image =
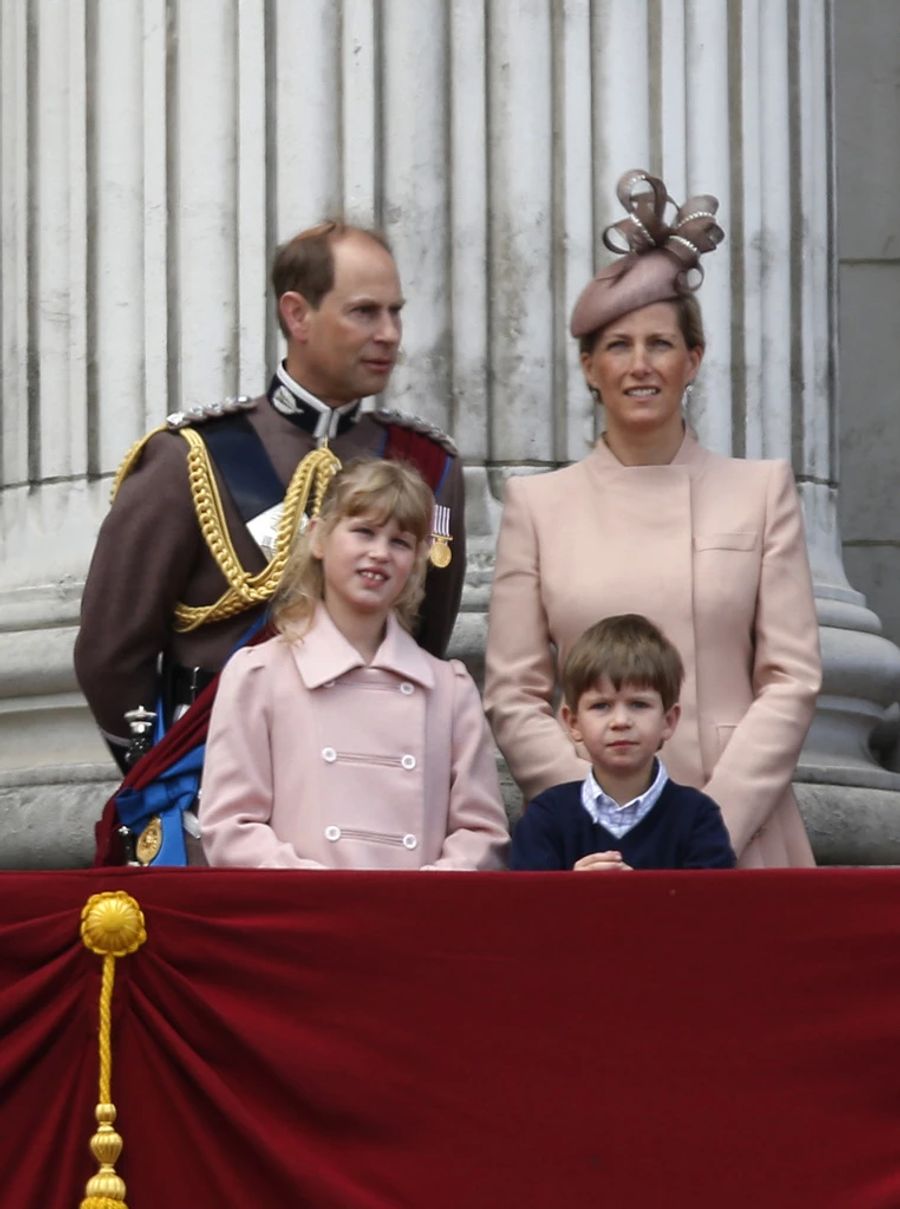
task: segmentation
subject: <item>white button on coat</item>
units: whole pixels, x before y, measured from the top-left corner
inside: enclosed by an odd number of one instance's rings
[[[410,754],[404,754],[401,759],[401,765],[404,770],[411,771],[416,768],[416,758]]]
[[[323,748],[321,753],[323,760],[329,763],[334,763],[337,759],[337,754],[334,748],[328,747]]]
[[[332,842],[335,842],[341,838],[341,829],[335,825],[329,825],[324,832],[325,838]]]
[[[404,847],[408,850],[414,850],[418,845],[417,838],[411,834],[405,834],[402,841]]]
[[[399,684],[399,689],[402,694],[408,696],[413,694],[414,690],[414,685],[408,681],[404,681]]]

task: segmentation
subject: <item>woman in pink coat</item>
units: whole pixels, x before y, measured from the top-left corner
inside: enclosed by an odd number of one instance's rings
[[[723,238],[714,217],[718,202],[709,196],[694,197],[679,210],[671,227],[665,219],[668,196],[662,181],[635,171],[619,181],[619,196],[629,216],[605,232],[606,247],[619,252],[614,239],[624,240],[628,254],[589,283],[576,304],[571,323],[588,386],[605,408],[606,432],[584,461],[550,474],[512,478],[507,487],[498,547],[487,644],[485,703],[497,741],[526,799],[555,784],[586,777],[587,766],[553,714],[558,668],[583,630],[604,616],[637,611],[651,618],[679,648],[686,670],[680,727],[664,752],[673,780],[700,788],[719,804],[742,867],[812,865],[814,859],[790,786],[820,683],[818,633],[800,506],[790,469],[785,462],[730,459],[704,450],[685,427],[681,403],[701,365],[704,349],[702,318],[688,278],[700,276],[698,258]]]
[[[476,870],[501,868],[508,838],[493,753],[477,689],[461,663],[440,661],[420,648],[408,632],[422,594],[434,500],[418,473],[394,461],[375,460],[351,464],[334,478],[318,515],[298,541],[274,615],[279,637],[236,653],[224,669],[211,720],[201,791],[200,819],[204,851],[212,866],[307,868]]]

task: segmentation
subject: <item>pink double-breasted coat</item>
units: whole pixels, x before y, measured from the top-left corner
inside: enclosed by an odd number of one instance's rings
[[[800,507],[790,468],[784,462],[731,459],[704,450],[689,433],[671,465],[627,467],[621,464],[602,441],[582,462],[549,474],[514,478],[508,484],[497,555],[486,658],[485,704],[497,740],[527,800],[551,785],[583,777],[587,768],[553,714],[557,672],[579,634],[602,617],[627,612],[640,612],[658,624],[680,651],[686,668],[681,720],[663,755],[673,779],[706,791],[720,806],[742,867],[812,865],[812,854],[790,785],[820,685],[818,631]]]
[[[391,615],[383,643],[368,667],[320,606],[310,631],[299,641],[280,637],[236,653],[224,669],[210,723],[199,810],[204,850],[211,865],[253,867],[488,870],[502,867],[508,837],[491,742],[477,689],[461,663],[440,661],[420,648]]]

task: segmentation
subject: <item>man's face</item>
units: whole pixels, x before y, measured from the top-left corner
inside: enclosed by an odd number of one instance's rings
[[[333,289],[323,297],[318,308],[311,308],[300,295],[285,295],[283,302],[290,299],[300,300],[291,316],[286,316],[290,332],[287,363],[288,373],[324,402],[337,406],[380,392],[386,387],[395,363],[402,333],[401,313],[403,301],[397,269],[392,256],[377,241],[353,232],[333,245],[335,275]]]

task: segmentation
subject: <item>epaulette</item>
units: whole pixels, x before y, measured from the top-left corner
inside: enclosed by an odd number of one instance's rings
[[[240,412],[252,410],[256,405],[256,400],[244,395],[235,397],[228,397],[222,401],[204,405],[194,405],[182,411],[176,411],[166,417],[166,426],[169,430],[177,431],[186,427],[202,424],[210,420],[220,418]]]
[[[420,417],[390,409],[379,408],[370,413],[375,420],[386,426],[394,426],[408,429],[435,442],[451,455],[458,456],[458,450],[452,438],[430,422]]]
[[[251,410],[256,406],[256,401],[248,396],[237,396],[207,405],[195,405],[185,410],[171,413],[162,424],[158,425],[133,444],[126,454],[114,477],[111,492],[111,500],[114,500],[122,483],[138,463],[146,445],[156,435],[166,431],[187,433],[193,427],[211,420],[234,414]]]

